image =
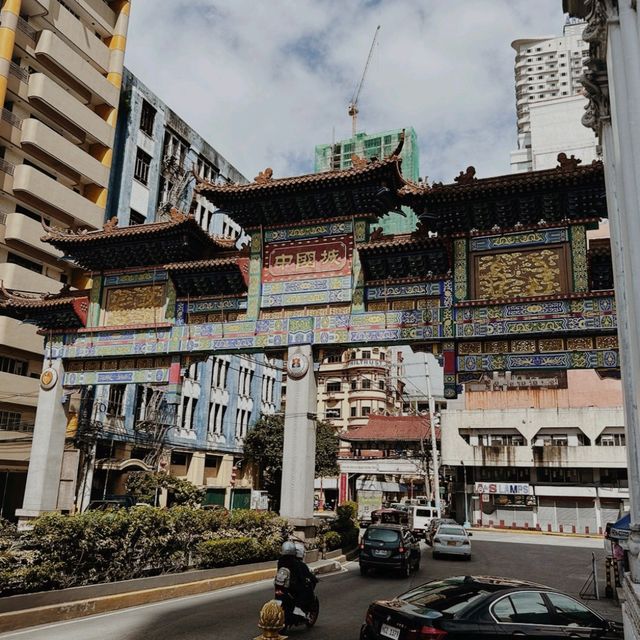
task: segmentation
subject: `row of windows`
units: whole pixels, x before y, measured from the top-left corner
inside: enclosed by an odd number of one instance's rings
[[[481,434],[477,436],[477,442],[478,446],[527,446],[527,440],[521,434]],[[532,443],[535,446],[569,446],[569,439],[568,434],[549,434],[539,435],[535,437]],[[601,434],[596,440],[596,446],[625,446],[625,433]],[[576,435],[578,446],[591,446],[591,440],[584,434],[580,433]],[[471,439],[468,434],[461,435],[468,444]]]
[[[336,419],[341,419],[342,415],[341,408],[325,408],[325,419],[329,420]],[[371,406],[362,406],[360,415],[365,418],[371,414]],[[357,407],[354,406],[350,408],[350,417],[358,417]]]
[[[352,380],[350,384],[350,390],[358,390],[358,388],[365,390],[371,389],[376,387],[380,390],[385,390],[386,384],[384,380],[373,381],[367,378],[360,379],[360,385],[358,385],[358,380]],[[338,381],[327,382],[325,389],[327,393],[337,393],[342,391],[342,383]]]
[[[28,375],[28,362],[14,358],[4,356],[0,356],[0,372],[10,373],[10,374],[26,376]]]

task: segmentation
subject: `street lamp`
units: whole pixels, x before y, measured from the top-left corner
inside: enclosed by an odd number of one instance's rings
[[[464,528],[470,528],[470,523],[468,517],[468,510],[467,487],[467,479],[466,468],[464,463],[461,459],[460,463],[463,469],[464,494],[464,502],[465,520],[463,524]]]

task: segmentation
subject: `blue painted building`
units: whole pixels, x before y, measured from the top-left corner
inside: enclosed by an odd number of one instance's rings
[[[97,430],[97,443],[81,464],[78,492],[80,504],[85,508],[89,500],[123,492],[127,474],[133,470],[165,470],[205,488],[208,502],[233,506],[245,506],[250,496],[252,473],[242,462],[243,439],[262,414],[273,414],[280,405],[282,363],[263,356],[217,356],[211,355],[182,367],[180,391],[177,397],[167,398],[162,385],[116,384],[95,386],[85,405]],[[125,69],[111,176],[107,219],[117,217],[119,227],[161,220],[172,206],[190,211],[209,233],[243,244],[248,240],[241,228],[224,214],[218,214],[204,196],[194,195],[194,170],[204,179],[214,182],[246,183],[244,176],[129,71]],[[225,314],[225,320],[235,319],[232,311]]]

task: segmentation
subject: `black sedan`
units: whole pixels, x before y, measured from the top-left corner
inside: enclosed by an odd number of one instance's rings
[[[485,576],[457,576],[424,584],[392,600],[376,601],[370,605],[360,636],[361,640],[472,640],[477,638],[501,640],[512,638],[578,639],[582,638],[610,640],[623,638],[622,625],[605,619],[570,596],[541,585],[514,579]]]
[[[419,570],[421,555],[419,541],[413,536],[407,526],[395,524],[376,524],[368,527],[365,532],[360,543],[359,562],[361,575],[366,575],[370,569],[391,569],[400,571],[404,576],[408,577],[412,570]]]

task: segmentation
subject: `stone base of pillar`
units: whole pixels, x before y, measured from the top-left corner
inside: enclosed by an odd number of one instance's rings
[[[622,607],[625,640],[640,640],[640,584],[633,583],[629,573],[626,573],[623,585],[625,601],[623,602]]]
[[[59,513],[59,511],[42,511],[23,509],[16,509],[15,514],[18,519],[17,530],[22,531],[30,530],[33,525],[33,521],[42,516],[49,513]]]
[[[288,522],[294,527],[294,536],[305,541],[311,541],[315,540],[317,531],[318,521],[314,518],[287,518]]]

